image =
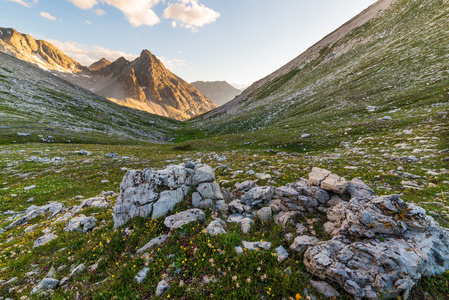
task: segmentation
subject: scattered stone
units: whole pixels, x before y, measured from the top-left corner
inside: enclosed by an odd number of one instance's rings
[[[289,255],[285,248],[282,246],[280,246],[275,249],[277,256],[277,258],[279,262],[282,261],[288,257]]]
[[[140,284],[144,281],[147,276],[147,275],[150,270],[151,269],[147,267],[143,267],[145,268],[141,269],[135,277],[134,280],[139,284]]]
[[[243,248],[239,246],[235,246],[237,247],[234,247],[236,253],[238,254],[242,254],[243,252]]]
[[[35,224],[35,225],[30,226],[25,229],[24,232],[27,233],[34,231],[38,225],[39,224]]]
[[[340,177],[337,175],[333,174],[329,174],[321,183],[320,187],[325,190],[333,192],[339,194],[343,194],[346,190],[349,184],[345,179]]]
[[[257,187],[253,188],[247,192],[242,196],[241,202],[246,205],[253,207],[262,206],[262,205],[267,203],[271,200],[275,193],[275,188],[271,186],[267,186],[265,187]]]
[[[251,230],[251,226],[254,225],[254,221],[252,219],[248,218],[243,218],[240,223],[243,233],[246,234]]]
[[[70,278],[79,274],[85,270],[86,268],[84,264],[81,264],[79,265],[73,269],[69,275],[67,276]]]
[[[303,134],[302,133],[301,138],[311,138],[312,137],[311,134]]]
[[[32,186],[25,187],[24,190],[31,190],[36,188],[36,186],[34,185],[30,185]]]
[[[244,218],[243,215],[236,213],[237,214],[233,214],[228,217],[227,222],[238,223],[240,223],[243,219]]]
[[[208,225],[207,227],[203,232],[205,233],[213,236],[221,234],[225,234],[227,233],[225,229],[226,227],[226,223],[222,220],[217,218]]]
[[[269,250],[271,247],[271,242],[251,242],[243,241],[243,247],[248,250],[261,250],[259,249]]]
[[[272,178],[273,177],[269,174],[261,173],[256,173],[255,175],[258,179],[263,180],[267,180]]]
[[[80,151],[76,151],[73,153],[84,156],[86,155],[90,155],[92,153],[84,150],[78,150]]]
[[[205,215],[203,211],[199,209],[189,209],[189,210],[181,212],[177,214],[170,216],[165,219],[164,224],[166,227],[175,229],[176,228],[180,228],[185,225],[191,222],[200,221],[204,221],[205,219]]]
[[[163,280],[158,283],[156,291],[156,296],[158,297],[162,295],[169,290],[170,287],[168,283],[164,280]]]
[[[65,228],[64,227],[64,231],[79,231],[85,233],[92,229],[96,226],[97,219],[94,217],[87,217],[84,215],[80,215],[77,217],[75,217],[69,220]]]
[[[243,203],[239,200],[233,200],[232,202],[228,204],[228,210],[232,213],[234,214],[237,213],[241,214],[245,212],[248,213],[252,212],[251,211],[251,207],[247,205],[241,204]]]
[[[105,157],[110,158],[117,158],[118,156],[118,154],[113,152],[111,152],[105,155],[107,156]]]
[[[368,112],[373,112],[377,110],[378,108],[375,106],[367,106],[366,109]]]
[[[31,134],[25,133],[17,133],[18,136],[27,137],[31,136]]]
[[[54,267],[51,267],[51,268],[45,277],[46,278],[54,278],[56,275],[56,271]]]
[[[257,213],[258,218],[263,222],[268,222],[272,217],[272,211],[271,207],[262,207]]]
[[[27,202],[29,203],[34,201],[34,198],[32,197],[28,199]]]
[[[302,253],[306,251],[308,247],[316,245],[319,241],[316,237],[303,235],[304,236],[299,236],[295,238],[294,242],[290,247],[290,249],[296,252],[301,253]]]
[[[393,119],[389,116],[385,116],[381,118],[378,118],[378,120],[386,121],[387,120],[391,120]]]
[[[166,241],[168,236],[165,234],[162,235],[151,240],[145,245],[144,246],[137,250],[136,255],[148,250],[155,246],[159,246],[160,245]]]
[[[52,233],[48,233],[41,237],[36,240],[35,240],[33,248],[38,247],[44,245],[57,238],[57,235],[56,235]]]
[[[284,238],[287,242],[291,242],[293,238],[293,234],[291,233],[289,233],[285,235]]]
[[[314,288],[321,294],[325,297],[328,298],[335,298],[340,297],[340,296],[339,292],[335,290],[332,286],[327,283],[323,281],[316,281],[310,280],[310,283],[313,288]]]
[[[52,290],[56,288],[59,282],[59,280],[52,278],[44,278],[39,284],[35,286],[31,292],[31,295],[40,293],[43,290]]]
[[[256,187],[257,187],[257,185],[255,181],[252,181],[248,180],[241,183],[237,183],[236,182],[235,187],[239,192],[243,193],[247,192],[252,189]]]
[[[50,214],[49,218],[51,218],[57,214],[63,211],[65,208],[63,204],[56,202],[51,202],[46,205],[40,207],[34,206],[30,207],[27,211],[25,216],[21,217],[10,224],[4,229],[9,230],[17,226],[23,225],[24,224],[28,222],[37,217],[39,217],[46,214]]]

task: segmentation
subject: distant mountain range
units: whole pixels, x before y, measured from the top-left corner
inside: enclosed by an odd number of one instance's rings
[[[243,91],[236,88],[227,82],[225,81],[211,81],[213,82],[205,81],[197,81],[190,84],[193,86],[203,94],[213,101],[219,106],[223,105],[233,99]]]
[[[22,34],[11,28],[0,28],[0,50],[17,58],[37,65],[43,69],[48,70],[74,84],[78,85],[119,104],[142,110],[159,115],[181,120],[185,120],[208,111],[216,107],[216,104],[191,85],[165,68],[161,61],[148,50],[144,50],[138,58],[131,62],[122,57],[112,63],[104,58],[88,67],[82,65],[66,55],[53,45],[45,41],[37,40],[26,34]]]

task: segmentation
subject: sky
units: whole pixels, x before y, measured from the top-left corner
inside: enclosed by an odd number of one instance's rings
[[[370,0],[169,0],[0,0],[0,27],[11,27],[20,32],[29,34],[37,39],[43,39],[52,43],[65,53],[82,64],[88,65],[104,57],[110,60],[114,60],[121,56],[129,60],[136,58],[142,50],[147,49],[157,56],[174,73],[189,82],[199,80],[208,81],[225,80],[235,85],[249,85],[278,69],[376,1]]]

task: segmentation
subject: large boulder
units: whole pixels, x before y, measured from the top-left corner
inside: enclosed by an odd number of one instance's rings
[[[271,200],[275,193],[275,188],[271,186],[268,186],[264,187],[256,187],[251,189],[243,195],[240,202],[251,207],[259,207],[267,203]]]
[[[365,297],[369,299],[388,298],[395,298],[403,294],[406,299],[411,289],[422,276],[433,276],[441,274],[449,269],[449,231],[443,228],[431,217],[426,215],[425,210],[412,204],[407,204],[396,195],[391,196],[364,198],[354,198],[347,202],[343,202],[328,211],[328,221],[326,229],[335,238],[308,248],[304,256],[304,263],[309,271],[320,278],[333,281],[339,284],[348,292],[359,298]]]
[[[204,221],[205,219],[205,214],[202,210],[198,209],[191,209],[184,211],[168,217],[165,219],[164,224],[167,227],[173,229],[180,228],[185,225],[191,222],[198,221]]]
[[[202,208],[211,207],[217,211],[221,211],[225,210],[226,206],[218,185],[214,182],[215,176],[213,169],[210,166],[188,162],[189,163],[177,165],[171,165],[162,170],[147,169],[143,171],[134,170],[128,171],[123,180],[120,187],[120,192],[113,211],[114,227],[116,228],[121,226],[131,219],[138,216],[146,218],[150,215],[154,219],[164,216],[173,209],[176,204],[184,200],[190,191],[194,190],[192,197],[193,206]]]

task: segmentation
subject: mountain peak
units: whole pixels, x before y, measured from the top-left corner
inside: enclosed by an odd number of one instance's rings
[[[88,67],[91,71],[97,71],[102,69],[107,66],[111,64],[111,61],[110,61],[105,58],[103,58],[98,61],[92,64]]]

